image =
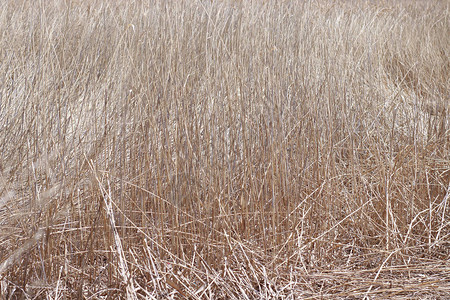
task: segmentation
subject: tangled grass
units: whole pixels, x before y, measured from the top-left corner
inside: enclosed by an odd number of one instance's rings
[[[450,133],[449,120],[450,40],[449,3],[445,1],[226,1],[62,1],[6,1],[0,10],[0,284],[2,299],[115,299],[376,299],[437,299],[450,294]]]

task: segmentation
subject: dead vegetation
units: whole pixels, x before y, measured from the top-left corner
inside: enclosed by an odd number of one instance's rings
[[[10,1],[0,8],[0,278],[2,299],[117,299],[405,299],[443,299],[450,294],[450,202],[449,53],[450,37],[448,1],[367,2],[363,1],[176,1]]]

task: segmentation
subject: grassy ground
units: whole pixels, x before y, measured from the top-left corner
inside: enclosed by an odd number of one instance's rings
[[[450,294],[450,122],[449,114],[450,68],[449,1],[160,1],[7,1],[0,7],[0,291],[2,299],[119,299],[405,299],[443,299]]]

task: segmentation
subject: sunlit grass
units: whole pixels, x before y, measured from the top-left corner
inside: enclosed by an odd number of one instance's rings
[[[50,298],[211,299],[257,299],[340,298],[438,297],[450,293],[449,238],[450,157],[449,104],[449,7],[447,1],[344,2],[308,1],[106,1],[6,1],[0,10],[0,269],[1,293],[6,298]]]

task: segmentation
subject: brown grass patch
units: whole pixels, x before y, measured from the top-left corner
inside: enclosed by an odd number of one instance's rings
[[[449,57],[450,33],[448,1],[340,1],[168,1],[51,1],[5,1],[0,10],[0,273],[2,299],[77,298],[182,299],[289,299],[438,298],[450,294],[450,198]]]

